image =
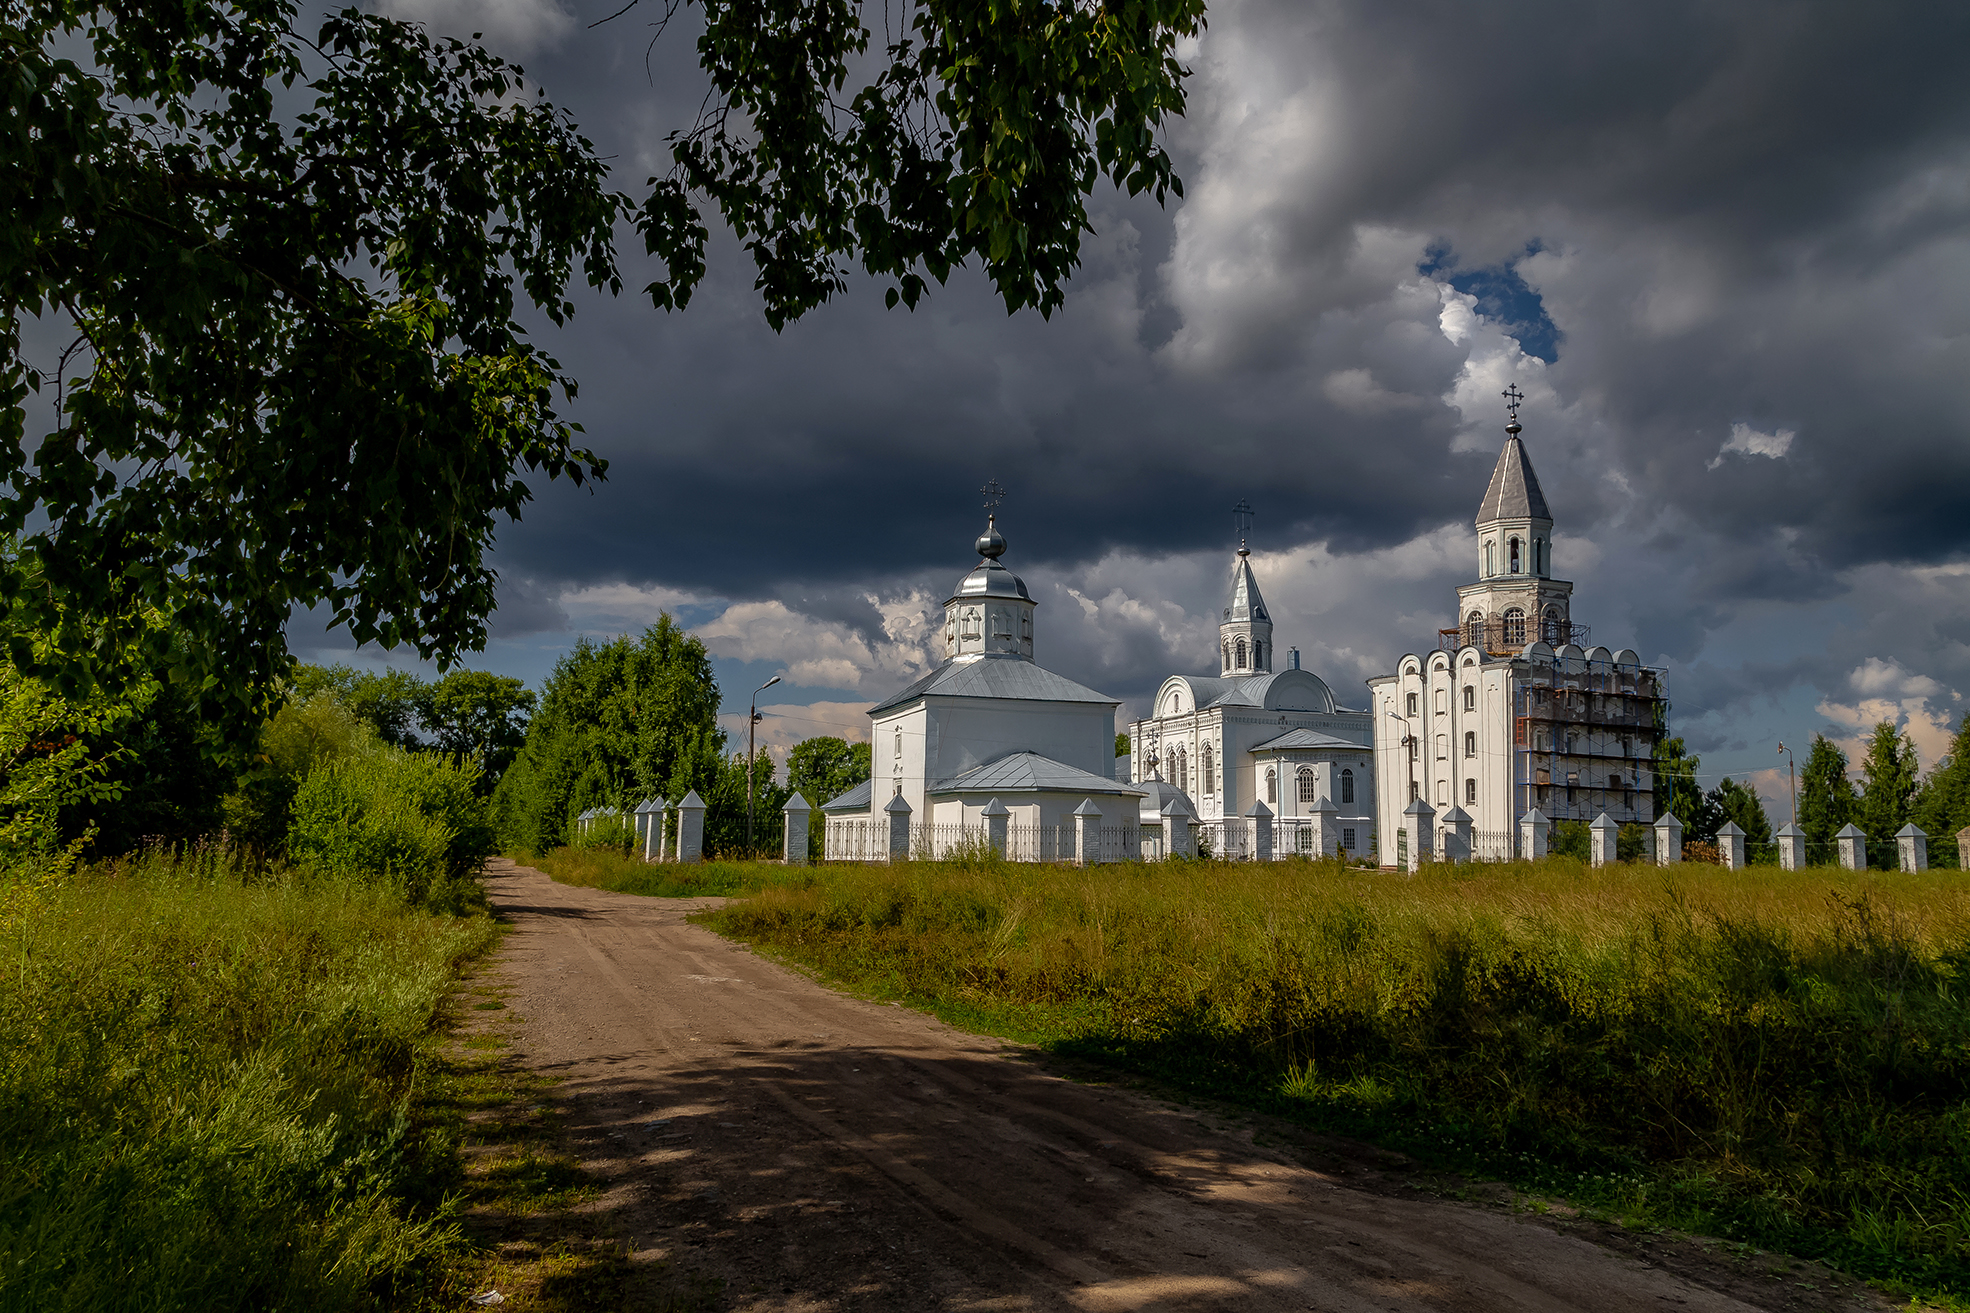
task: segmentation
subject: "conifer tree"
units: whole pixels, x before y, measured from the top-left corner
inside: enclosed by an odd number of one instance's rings
[[[1809,844],[1821,846],[1830,851],[1834,835],[1853,819],[1857,803],[1854,787],[1848,776],[1848,759],[1840,748],[1822,735],[1816,734],[1800,780],[1799,793],[1799,822]]]
[[[1712,834],[1727,821],[1736,823],[1744,832],[1747,845],[1765,845],[1771,842],[1772,830],[1761,799],[1754,789],[1725,776],[1706,798],[1707,813],[1715,816]]]
[[[1965,713],[1948,753],[1938,760],[1916,791],[1910,809],[1913,822],[1930,836],[1932,857],[1954,849],[1953,837],[1970,823],[1970,713]]]
[[[1898,732],[1893,722],[1884,721],[1877,724],[1870,738],[1867,755],[1862,766],[1864,786],[1859,805],[1858,823],[1873,843],[1888,843],[1909,819],[1910,803],[1915,790],[1918,764],[1914,745],[1906,732]]]

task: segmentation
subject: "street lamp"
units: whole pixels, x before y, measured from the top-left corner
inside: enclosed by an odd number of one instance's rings
[[[1404,736],[1400,741],[1401,746],[1412,749],[1409,754],[1409,778],[1412,803],[1418,796],[1415,778],[1415,769],[1416,755],[1412,747],[1416,741],[1407,719],[1391,710],[1385,709],[1385,713],[1389,718],[1396,719],[1404,730]]]
[[[749,857],[756,856],[754,849],[754,775],[755,771],[754,728],[761,718],[756,708],[757,693],[775,685],[781,681],[781,676],[776,675],[754,691],[749,708],[748,739],[747,849]]]
[[[1792,751],[1780,741],[1777,751],[1788,756],[1788,771],[1789,789],[1791,797],[1791,817],[1792,823],[1796,828],[1797,822],[1796,767]]]

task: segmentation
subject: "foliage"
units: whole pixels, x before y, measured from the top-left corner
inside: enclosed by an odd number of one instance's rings
[[[1115,743],[1115,751],[1114,755],[1118,758],[1130,754],[1131,748],[1129,736],[1125,733],[1117,733]]]
[[[570,826],[569,848],[580,850],[603,850],[627,857],[636,851],[636,825],[631,817],[612,812],[592,818],[588,821]]]
[[[0,1206],[0,1308],[60,1310],[355,1308],[406,1305],[430,1260],[459,1244],[444,1201],[458,1176],[455,1146],[407,1115],[407,1100],[433,1060],[440,1004],[460,962],[491,943],[491,922],[422,915],[380,891],[311,881],[293,872],[256,873],[209,849],[178,859],[156,849],[119,865],[78,873],[29,916],[0,929],[10,979],[0,1004],[0,1160],[8,1164]]]
[[[1848,759],[1840,748],[1822,735],[1816,734],[1799,782],[1799,822],[1812,852],[1831,852],[1836,832],[1853,820],[1857,804],[1856,794],[1848,774]]]
[[[697,51],[714,87],[698,123],[673,143],[674,173],[654,185],[637,218],[648,248],[668,264],[667,276],[646,289],[659,306],[683,305],[704,269],[706,236],[691,194],[708,195],[754,260],[768,320],[776,328],[846,288],[845,256],[858,255],[867,273],[894,281],[885,298],[914,308],[933,279],[975,257],[1010,311],[1032,306],[1046,315],[1061,304],[1088,222],[1084,201],[1102,176],[1133,194],[1183,192],[1157,133],[1185,104],[1175,42],[1202,31],[1203,0],[1115,0],[1099,5],[1051,4],[1033,0],[932,0],[894,12],[877,39],[855,0],[700,0],[705,26]],[[848,95],[843,89],[868,66],[874,75]]]
[[[801,741],[788,752],[787,776],[789,788],[800,793],[816,809],[871,778],[871,744],[864,742],[851,744],[835,736],[818,736]]]
[[[3,597],[52,640],[43,667],[69,692],[117,673],[98,640],[143,645],[149,669],[169,669],[219,717],[251,722],[287,667],[282,631],[295,608],[321,605],[360,642],[403,643],[440,662],[483,642],[495,581],[485,557],[497,516],[515,517],[531,495],[526,472],[579,479],[602,470],[553,411],[551,392],[574,387],[517,329],[518,298],[559,323],[576,266],[592,286],[616,285],[610,234],[624,202],[602,190],[606,167],[560,113],[524,91],[518,72],[475,46],[429,39],[420,28],[350,8],[327,16],[313,41],[296,30],[293,0],[198,0],[162,7],[123,0],[22,0],[5,27],[6,168],[0,170],[0,210],[9,215],[0,261],[6,359],[0,369],[0,532],[21,534],[19,567],[0,576]],[[21,357],[20,316],[51,316],[77,335],[59,365]],[[54,382],[57,428],[29,443],[24,399]],[[167,643],[142,624],[146,607],[163,612],[184,641]]]
[[[566,842],[570,818],[596,805],[625,811],[656,795],[676,799],[695,788],[705,797],[720,768],[724,738],[715,721],[721,698],[704,645],[665,614],[637,640],[624,636],[601,645],[583,637],[557,663],[544,688],[525,741],[492,797],[502,846],[539,852]]]
[[[1158,864],[1086,869],[920,863],[819,868],[806,882],[785,879],[707,917],[715,929],[780,953],[844,986],[929,1007],[953,1021],[1156,1075],[1356,1135],[1474,1174],[1491,1174],[1656,1225],[1684,1227],[1834,1261],[1862,1275],[1970,1295],[1970,1226],[1960,1166],[1970,1152],[1970,1019],[1960,1000],[1970,956],[1970,896],[1955,873],[1734,872],[1695,866],[1586,868],[1566,858],[1424,869],[1402,880],[1333,863]]]
[[[1864,782],[1856,813],[1856,822],[1874,844],[1888,844],[1908,821],[1910,804],[1916,788],[1918,765],[1916,752],[1911,738],[1891,722],[1883,721],[1876,725],[1870,736],[1867,753],[1861,767]]]
[[[747,830],[747,781],[746,756],[740,752],[722,758],[708,790],[699,790],[706,804],[704,846],[707,855],[733,857],[780,853],[783,818],[780,813],[792,790],[774,781],[775,767],[767,750],[759,748],[753,770],[753,831],[749,844]]]
[[[759,888],[776,884],[804,884],[812,881],[811,869],[760,862],[709,861],[686,864],[649,862],[610,848],[569,846],[531,855],[509,854],[562,883],[644,896],[673,897],[726,896],[756,892]]]
[[[1659,739],[1654,750],[1654,775],[1655,815],[1659,817],[1672,812],[1684,826],[1686,835],[1708,820],[1704,806],[1705,797],[1696,777],[1701,761],[1698,755],[1688,752],[1681,737]],[[1710,833],[1714,834],[1715,823],[1711,823]]]
[[[340,879],[385,885],[412,905],[455,906],[465,896],[462,886],[495,848],[485,800],[476,792],[476,764],[430,754],[413,754],[385,746],[363,755],[321,763],[305,775],[295,795],[286,848],[289,858]]]
[[[432,735],[433,745],[439,751],[474,758],[480,763],[482,787],[490,793],[525,740],[528,720],[536,703],[535,695],[518,679],[475,670],[453,670],[421,690],[416,706],[420,725]]]
[[[427,685],[415,675],[404,670],[359,671],[340,663],[325,667],[303,664],[296,665],[290,683],[290,700],[305,701],[327,694],[374,730],[382,742],[408,749],[423,746],[415,730]]]
[[[1929,835],[1931,855],[1955,849],[1955,835],[1970,824],[1970,713],[1965,713],[1949,750],[1924,778],[1911,802],[1911,816],[1915,824]]]
[[[1584,863],[1591,859],[1591,832],[1587,822],[1576,820],[1561,820],[1554,822],[1548,836],[1548,851],[1552,856],[1570,858]]]
[[[305,699],[285,702],[260,729],[253,761],[223,805],[227,832],[234,842],[263,855],[278,856],[284,849],[292,819],[293,801],[301,783],[317,766],[367,755],[383,745],[374,726],[357,717],[334,693],[324,687]]]
[[[91,739],[102,736],[117,713],[97,707],[78,706],[56,696],[39,682],[0,666],[0,881],[43,878],[65,871],[81,852],[81,838],[65,840],[60,827],[61,810],[76,803],[109,801],[117,795],[116,785],[109,777],[110,760],[91,751]]]
[[[1772,828],[1756,791],[1725,776],[1706,798],[1706,815],[1715,815],[1717,819],[1708,837],[1714,836],[1725,822],[1735,823],[1744,833],[1747,845],[1766,845],[1772,841]]]

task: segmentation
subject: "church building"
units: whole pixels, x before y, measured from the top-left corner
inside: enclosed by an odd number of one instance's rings
[[[1008,825],[1025,829],[1072,826],[1075,810],[1091,802],[1110,826],[1137,824],[1144,791],[1115,777],[1116,714],[1120,701],[1043,668],[1035,661],[1035,603],[1023,581],[999,562],[1008,547],[992,516],[975,545],[980,562],[960,580],[945,605],[944,661],[928,674],[871,707],[872,780],[823,805],[831,854],[838,852],[837,837],[856,842],[854,822],[886,822],[885,810],[899,797],[908,805],[912,825],[984,827],[985,809],[995,800],[1009,812]]]
[[[1522,441],[1516,388],[1508,391],[1508,435],[1478,513],[1478,578],[1460,587],[1455,624],[1439,631],[1433,651],[1404,655],[1393,674],[1370,680],[1376,773],[1383,783],[1377,821],[1381,866],[1407,866],[1425,851],[1444,856],[1446,838],[1468,830],[1475,852],[1451,855],[1506,859],[1516,855],[1524,819],[1592,821],[1604,812],[1617,823],[1653,821],[1653,753],[1666,713],[1662,671],[1643,666],[1635,651],[1588,647],[1590,632],[1571,620],[1572,583],[1551,578],[1553,518]]]
[[[1220,666],[1217,676],[1171,675],[1160,686],[1148,716],[1129,725],[1132,778],[1143,787],[1171,786],[1186,797],[1208,832],[1226,833],[1225,821],[1251,818],[1254,803],[1261,803],[1280,833],[1273,850],[1282,857],[1310,843],[1311,829],[1294,823],[1309,820],[1324,801],[1337,808],[1338,845],[1352,854],[1368,850],[1375,817],[1370,715],[1339,706],[1328,684],[1300,666],[1298,648],[1290,648],[1285,668],[1276,670],[1272,620],[1251,568],[1249,549],[1242,541],[1235,558],[1217,646]]]

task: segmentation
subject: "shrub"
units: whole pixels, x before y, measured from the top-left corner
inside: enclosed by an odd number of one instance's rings
[[[584,824],[570,821],[567,828],[571,838],[569,847],[577,849],[604,849],[625,855],[630,854],[636,845],[636,833],[634,819],[616,813],[595,818]]]
[[[474,763],[381,747],[364,756],[324,762],[310,771],[296,792],[287,843],[289,855],[326,873],[357,882],[388,884],[411,904],[432,904],[450,897],[456,884],[470,876],[494,849],[485,803],[475,792],[478,770]]]

